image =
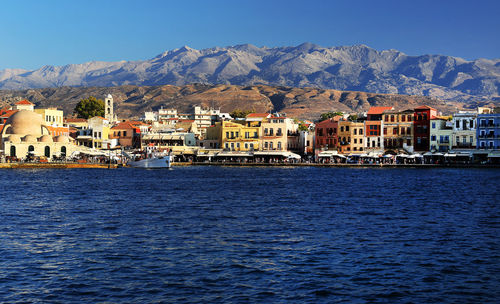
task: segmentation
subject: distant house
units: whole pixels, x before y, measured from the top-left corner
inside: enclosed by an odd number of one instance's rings
[[[30,102],[27,100],[23,100],[18,102],[14,104],[14,110],[23,110],[34,111],[34,104]]]

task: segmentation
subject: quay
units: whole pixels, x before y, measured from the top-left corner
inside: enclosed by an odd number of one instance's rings
[[[14,162],[12,163],[0,163],[0,169],[74,169],[83,168],[110,169],[114,169],[118,167],[118,164],[90,163],[48,163],[50,162],[44,163],[28,163]]]
[[[344,163],[283,163],[245,162],[173,162],[171,166],[221,166],[244,167],[339,167],[362,168],[500,168],[500,164],[391,164],[385,163],[381,164],[369,163],[356,164]]]

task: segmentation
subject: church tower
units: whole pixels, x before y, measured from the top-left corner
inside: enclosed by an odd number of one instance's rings
[[[108,94],[106,98],[105,99],[105,117],[109,122],[113,122],[114,120],[113,102],[113,98],[111,94]]]

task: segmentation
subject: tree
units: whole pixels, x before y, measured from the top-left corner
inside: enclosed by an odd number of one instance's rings
[[[350,116],[349,114],[348,120],[351,121],[357,121],[358,119],[358,115],[356,114],[351,114]]]
[[[252,113],[256,113],[255,112],[254,110],[247,110],[235,109],[234,111],[230,113],[230,116],[234,118],[245,118],[248,114]]]
[[[327,119],[332,118],[336,116],[342,116],[343,114],[343,113],[339,111],[335,112],[330,112],[332,111],[325,113],[321,114],[320,119],[320,121],[323,121]]]
[[[300,125],[299,123],[298,130],[301,131],[307,131],[309,130],[308,126],[305,126],[307,125],[301,123]]]
[[[105,116],[105,105],[103,101],[92,96],[88,97],[79,101],[74,110],[74,114],[75,112],[79,118],[83,118],[87,119],[96,116]]]

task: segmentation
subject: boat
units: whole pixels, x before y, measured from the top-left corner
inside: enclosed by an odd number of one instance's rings
[[[158,153],[149,149],[147,149],[143,155],[141,152],[140,157],[135,157],[123,151],[122,150],[122,155],[126,156],[128,159],[127,165],[131,167],[138,168],[170,168],[173,160],[171,153],[165,154]]]
[[[133,161],[129,161],[128,164],[130,167],[139,168],[170,168],[171,166],[171,158],[170,154],[165,156],[154,156],[150,158],[147,158]]]

